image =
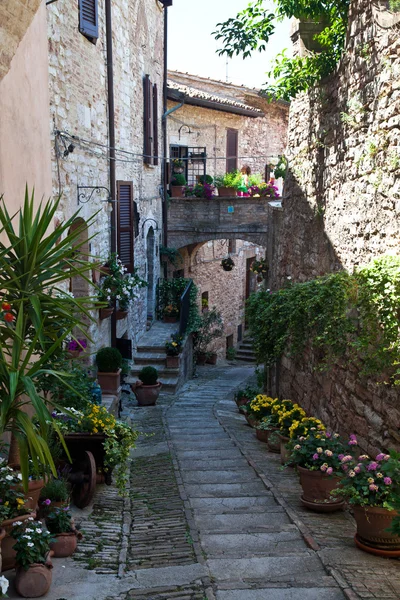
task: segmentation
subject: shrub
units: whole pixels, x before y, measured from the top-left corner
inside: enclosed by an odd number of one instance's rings
[[[99,350],[96,356],[96,362],[99,372],[113,373],[118,371],[122,366],[123,359],[121,353],[115,348],[107,347]]]
[[[157,384],[158,376],[158,372],[156,368],[149,366],[143,368],[140,372],[138,376],[144,385],[152,386]]]
[[[55,502],[67,502],[69,499],[69,487],[67,482],[63,479],[50,478],[44,487],[41,492],[41,497],[49,500]]]
[[[242,177],[240,171],[236,170],[221,176],[217,176],[214,180],[215,185],[217,188],[226,187],[237,189],[241,184]]]
[[[50,512],[46,518],[46,525],[51,534],[55,535],[63,533],[69,533],[73,531],[72,516],[68,509],[64,508],[56,508]]]
[[[174,173],[171,181],[171,185],[174,186],[186,186],[187,182],[185,177],[184,174]]]
[[[205,183],[211,185],[212,185],[214,180],[212,179],[214,178],[209,175],[201,175],[198,180],[200,184],[201,183],[203,184]]]

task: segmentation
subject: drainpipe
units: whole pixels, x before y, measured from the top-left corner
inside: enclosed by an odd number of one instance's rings
[[[115,119],[114,96],[113,52],[112,29],[112,21],[111,0],[105,0],[106,47],[107,65],[107,83],[108,105],[108,121],[109,143],[109,171],[111,203],[110,226],[110,245],[111,253],[117,253],[116,232],[116,174],[115,151]],[[116,319],[115,312],[111,315],[111,346],[115,347],[116,343]]]
[[[166,186],[167,178],[167,170],[166,166],[167,154],[167,120],[166,116],[167,108],[167,75],[168,65],[167,61],[168,41],[168,10],[169,2],[164,2],[164,48],[163,97],[163,116],[162,123],[163,143],[163,147],[161,183],[163,192],[162,205],[163,231],[163,244],[166,248],[168,245],[168,225],[167,221],[168,217],[167,192]],[[166,264],[163,270],[165,270],[164,275],[166,278]]]

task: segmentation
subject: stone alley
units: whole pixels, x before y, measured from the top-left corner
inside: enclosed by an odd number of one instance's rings
[[[58,584],[47,596],[48,600],[135,600],[333,600],[363,598],[394,600],[400,597],[400,578],[396,562],[373,557],[356,549],[353,544],[355,527],[352,517],[346,511],[324,516],[301,508],[298,479],[291,469],[282,472],[279,456],[266,451],[266,445],[258,441],[233,401],[234,389],[253,376],[254,368],[246,366],[199,368],[199,376],[185,385],[177,396],[165,394],[157,407],[139,408],[126,404],[123,412],[143,433],[133,456],[128,498],[120,499],[113,487],[99,486],[93,504],[78,524],[85,534],[74,558],[56,560],[54,569]],[[10,587],[10,598],[16,598]]]

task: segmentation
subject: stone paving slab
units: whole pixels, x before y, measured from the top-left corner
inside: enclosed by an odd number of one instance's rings
[[[280,589],[269,589],[247,590],[240,590],[218,591],[216,595],[216,600],[344,600],[341,591],[329,588],[318,588],[308,589],[302,588]]]
[[[212,577],[219,581],[227,580],[231,581],[250,580],[259,579],[265,581],[275,582],[284,581],[293,583],[296,575],[308,572],[313,574],[317,578],[325,572],[318,557],[310,555],[311,551],[304,550],[296,556],[264,557],[259,557],[236,559],[211,559],[206,561]]]
[[[256,556],[261,554],[265,556],[297,554],[304,549],[304,543],[302,538],[297,529],[291,524],[289,532],[281,529],[276,533],[254,533],[232,534],[201,534],[201,542],[204,550],[209,558],[221,557],[238,558],[243,558]]]
[[[257,481],[257,477],[255,473],[247,467],[243,469],[236,468],[236,464],[234,469],[226,470],[207,470],[201,471],[197,470],[193,471],[187,471],[183,472],[182,477],[184,482],[189,484],[192,483],[203,483],[207,484],[212,483],[239,483]]]
[[[271,493],[260,496],[248,496],[239,498],[235,497],[231,498],[191,498],[190,502],[193,509],[200,515],[201,513],[222,514],[227,514],[232,513],[236,514],[246,512],[251,509],[252,513],[264,513],[272,507],[276,507],[276,502]]]
[[[267,511],[263,513],[241,513],[240,516],[233,514],[202,514],[194,517],[197,524],[201,532],[229,532],[233,533],[240,532],[271,531],[279,531],[285,525],[290,524],[290,520],[282,507],[277,506],[273,507],[269,507]]]
[[[221,459],[209,459],[197,460],[185,459],[179,458],[179,466],[181,471],[202,470],[207,471],[214,468],[227,469],[242,469],[248,467],[248,462],[242,457],[238,456],[237,458]]]
[[[256,480],[254,483],[232,484],[198,484],[200,485],[189,484],[185,486],[186,491],[189,496],[194,498],[199,497],[245,497],[248,495],[257,495],[264,496],[265,488],[261,482]]]

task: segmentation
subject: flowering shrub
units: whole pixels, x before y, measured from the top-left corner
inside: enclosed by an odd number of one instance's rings
[[[72,516],[69,510],[69,507],[65,507],[63,508],[54,508],[46,517],[46,525],[50,533],[54,535],[64,533],[70,533],[73,529],[72,520]]]
[[[212,199],[214,196],[214,190],[215,190],[214,186],[207,183],[198,183],[195,185],[190,185],[185,187],[184,192],[185,197],[192,197],[208,199]]]
[[[50,549],[50,543],[52,539],[50,532],[43,529],[42,523],[36,521],[31,517],[23,522],[18,521],[14,523],[11,535],[16,541],[13,548],[16,552],[16,560],[17,564],[27,570],[31,564],[36,563],[44,564],[48,553]]]
[[[270,183],[262,183],[258,185],[253,185],[248,189],[248,193],[253,197],[279,198],[279,194],[278,187],[269,182]]]
[[[76,340],[72,340],[67,343],[67,351],[72,352],[76,351],[81,352],[87,348],[87,343],[86,339],[78,339]]]
[[[392,450],[390,454],[380,453],[373,460],[367,455],[362,455],[357,458],[347,454],[341,456],[341,467],[345,474],[342,485],[337,494],[346,498],[350,504],[361,506],[373,506],[394,509],[400,497],[400,454]],[[353,435],[349,440],[354,444],[357,438]]]
[[[0,457],[0,523],[5,520],[12,519],[20,515],[29,513],[29,510],[25,506],[25,498],[21,486],[22,475],[19,472],[18,474],[5,464],[5,459]]]
[[[138,276],[136,272],[132,274],[126,274],[127,269],[122,263],[116,254],[113,254],[107,263],[110,270],[110,274],[105,276],[102,280],[98,295],[98,301],[107,303],[111,306],[114,301],[118,301],[119,308],[122,310],[127,310],[131,302],[137,295],[136,291],[138,287],[144,287],[148,284]]]
[[[315,427],[318,431],[324,431],[326,428],[319,419],[312,417],[306,417],[299,420],[295,420],[292,424],[289,429],[289,435],[291,439],[295,439],[301,436],[306,436],[311,429]]]
[[[268,417],[272,414],[272,410],[274,406],[279,405],[279,401],[276,397],[275,399],[262,394],[259,394],[250,402],[247,408],[247,412],[258,420],[262,420],[263,417]]]
[[[182,346],[183,338],[179,333],[176,333],[171,335],[171,339],[166,342],[165,344],[165,348],[167,356],[178,356],[182,350]]]
[[[290,433],[290,429],[294,422],[300,421],[307,416],[306,415],[305,411],[297,404],[289,400],[284,400],[281,402],[281,406],[278,412],[278,425],[280,429],[280,433],[284,436],[289,437]]]
[[[289,442],[289,449],[291,453],[290,462],[302,467],[311,471],[321,471],[329,475],[343,475],[342,458],[346,449],[338,434],[320,430],[311,426],[307,436],[301,436],[296,439]]]

